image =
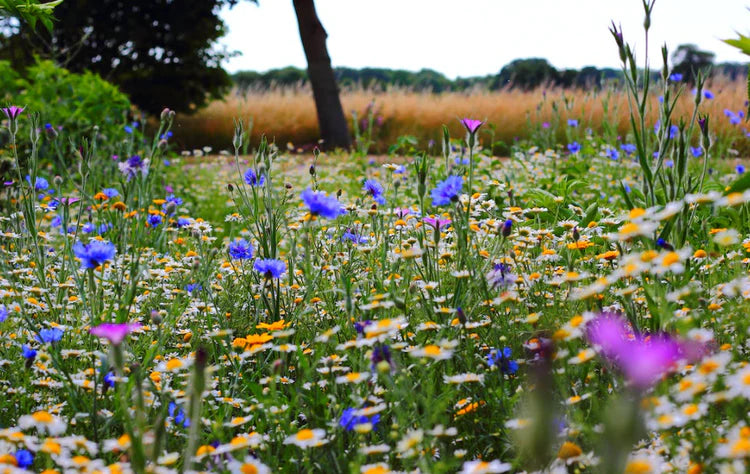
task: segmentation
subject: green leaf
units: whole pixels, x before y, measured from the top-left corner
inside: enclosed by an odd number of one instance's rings
[[[726,191],[724,195],[728,194],[742,192],[750,188],[750,173],[743,173],[740,177],[733,182]]]

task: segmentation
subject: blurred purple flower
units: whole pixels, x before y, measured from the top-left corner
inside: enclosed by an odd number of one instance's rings
[[[462,124],[467,130],[470,134],[475,134],[479,128],[483,125],[484,121],[473,119],[465,118],[461,120]]]
[[[135,330],[139,329],[142,325],[139,323],[104,323],[97,326],[90,328],[89,332],[93,335],[103,338],[108,339],[112,345],[117,346],[121,344],[126,335]]]

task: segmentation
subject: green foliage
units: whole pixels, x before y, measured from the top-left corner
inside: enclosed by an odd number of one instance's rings
[[[217,0],[186,3],[167,0],[120,1],[116,0],[66,0],[55,9],[56,22],[50,32],[40,32],[39,37],[32,36],[27,25],[8,31],[0,49],[0,58],[9,59],[16,68],[34,63],[34,55],[52,59],[74,72],[91,71],[102,75],[120,87],[140,109],[156,115],[166,106],[181,112],[193,111],[213,99],[221,98],[232,84],[228,75],[220,66],[220,62],[231,55],[225,48],[214,48],[215,42],[227,32],[219,13],[221,7],[236,4],[238,0]]]
[[[27,23],[32,29],[36,28],[37,21],[41,22],[48,31],[52,29],[53,14],[55,7],[61,4],[63,0],[56,0],[44,3],[41,3],[36,0],[0,0],[0,16],[13,16]]]
[[[56,66],[52,61],[40,61],[20,73],[14,70],[8,61],[0,61],[0,87],[5,94],[0,98],[3,104],[13,104],[24,107],[27,112],[38,112],[40,124],[50,124],[55,131],[64,130],[67,138],[73,144],[80,145],[82,139],[91,137],[98,126],[98,133],[109,139],[112,144],[120,143],[126,135],[123,127],[131,107],[129,100],[116,86],[109,83],[96,74],[89,72],[77,74]],[[18,137],[19,147],[23,150],[30,146],[28,133],[21,133]],[[57,143],[65,149],[70,143]],[[63,154],[68,161],[72,155]]]

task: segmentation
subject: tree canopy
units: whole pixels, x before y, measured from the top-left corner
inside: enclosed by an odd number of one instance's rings
[[[204,0],[197,2],[182,0],[66,0],[55,7],[54,14],[58,21],[54,22],[50,31],[33,31],[27,24],[4,20],[0,35],[0,58],[9,59],[17,69],[32,64],[35,55],[52,59],[74,72],[89,70],[120,86],[141,109],[156,114],[165,106],[178,111],[187,112],[194,110],[212,99],[221,98],[232,84],[229,75],[219,66],[222,60],[232,54],[224,48],[216,48],[215,42],[227,32],[219,14],[221,7],[235,5],[240,0]]]

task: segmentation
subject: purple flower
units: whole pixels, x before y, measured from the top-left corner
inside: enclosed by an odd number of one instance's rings
[[[24,108],[23,107],[13,106],[8,106],[10,107],[2,108],[2,110],[8,119],[13,120],[17,119],[24,110]]]
[[[279,279],[282,274],[286,272],[286,265],[283,261],[275,259],[257,259],[254,265],[255,270],[263,275],[268,279],[273,278]]]
[[[443,219],[430,217],[426,217],[422,220],[427,224],[438,230],[451,223],[451,219]]]
[[[148,174],[149,160],[141,158],[139,155],[134,155],[126,160],[125,162],[120,162],[118,166],[121,172],[126,176],[127,180],[137,176],[138,172],[145,176]]]
[[[673,82],[681,82],[683,78],[683,75],[679,73],[674,73],[669,76],[669,80]]]
[[[457,201],[463,184],[463,177],[459,176],[450,176],[438,184],[436,188],[431,191],[432,202],[433,206],[441,206],[449,204],[452,201]]]
[[[623,373],[628,381],[637,388],[644,390],[656,383],[664,375],[673,370],[679,360],[692,357],[701,352],[692,350],[693,348],[667,334],[635,334],[624,319],[617,314],[605,313],[592,320],[587,326],[587,339],[597,347],[601,355],[615,364]]]
[[[321,216],[330,219],[336,219],[343,211],[339,202],[335,197],[329,196],[320,191],[314,191],[310,189],[307,189],[301,193],[301,197],[304,203],[308,206],[310,214],[314,216]]]
[[[580,151],[581,147],[579,143],[574,141],[573,143],[568,144],[567,148],[571,154],[576,154]]]
[[[16,461],[17,466],[22,469],[26,469],[32,465],[34,460],[34,455],[29,451],[25,449],[19,449],[13,455]]]
[[[363,236],[347,230],[348,231],[344,232],[341,238],[342,241],[348,240],[356,244],[367,243],[368,239],[367,237]]]
[[[612,148],[609,148],[607,152],[607,156],[611,159],[615,161],[617,161],[619,158],[619,153],[616,149]]]
[[[73,250],[76,257],[81,260],[81,269],[94,269],[100,266],[107,261],[112,260],[116,251],[113,243],[94,239],[85,245],[80,241],[73,245]]]
[[[354,408],[347,408],[343,412],[339,421],[339,425],[343,427],[348,431],[352,431],[356,425],[371,423],[374,430],[375,429],[380,419],[380,414],[376,414],[370,417],[363,415],[357,415],[358,410]]]
[[[517,362],[511,359],[512,355],[512,349],[506,346],[502,351],[493,348],[487,356],[487,362],[489,367],[497,365],[502,373],[507,374],[515,374],[519,367]]]
[[[484,121],[473,119],[465,118],[461,120],[462,124],[467,130],[472,135],[476,133],[479,128],[483,125]]]
[[[161,224],[163,220],[161,215],[157,214],[150,214],[147,219],[149,226],[153,227],[157,227]]]
[[[7,319],[8,315],[8,311],[5,305],[3,304],[4,305],[0,305],[0,323],[5,322]]]
[[[621,150],[625,152],[627,156],[631,156],[637,149],[636,145],[627,143],[620,145]]]
[[[364,181],[363,189],[367,194],[371,195],[374,201],[380,205],[385,205],[386,203],[385,199],[383,195],[384,191],[383,186],[374,179],[368,179]]]
[[[698,147],[690,147],[690,151],[693,157],[697,158],[700,157],[703,153],[703,152],[702,148]]]
[[[265,176],[261,175],[259,179],[255,171],[251,167],[244,173],[244,181],[250,186],[262,186],[265,181]]]
[[[743,165],[739,164],[738,164],[735,169],[738,174],[742,174],[745,172],[745,168]]]
[[[90,328],[89,332],[93,335],[109,340],[113,346],[119,346],[125,338],[125,336],[135,330],[139,329],[142,325],[139,323],[104,323],[97,326]]]
[[[250,243],[244,239],[237,239],[229,244],[228,251],[231,258],[236,260],[251,259],[254,253],[254,249]]]
[[[513,223],[513,219],[507,219],[503,224],[502,226],[501,233],[502,236],[507,238],[511,233]]]
[[[714,94],[709,90],[704,90],[703,94],[706,99],[710,99],[709,100],[714,98]]]
[[[510,267],[504,263],[496,263],[493,268],[486,274],[487,281],[494,289],[499,287],[504,288],[509,286],[516,282],[517,276],[510,271]]]
[[[579,123],[577,119],[568,119],[567,121],[567,125],[572,128],[574,128],[578,127]]]

